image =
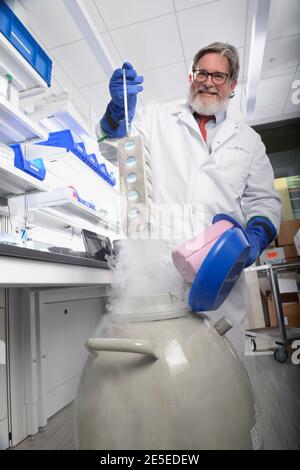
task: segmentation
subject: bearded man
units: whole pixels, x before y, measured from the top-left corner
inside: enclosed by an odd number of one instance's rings
[[[235,47],[228,44],[216,42],[199,50],[195,56],[189,75],[190,83],[187,102],[176,107],[156,109],[151,112],[135,113],[137,95],[142,89],[143,78],[127,62],[123,66],[126,70],[129,121],[132,121],[132,131],[143,135],[146,156],[151,164],[153,188],[153,201],[160,209],[160,225],[172,228],[171,237],[181,241],[194,236],[211,225],[217,214],[219,220],[228,216],[244,227],[251,248],[246,266],[250,266],[275,237],[279,228],[281,213],[281,202],[274,189],[274,173],[260,137],[247,123],[231,120],[227,115],[228,102],[234,96],[239,70],[239,57]],[[99,136],[105,136],[110,139],[126,136],[122,68],[114,72],[110,82],[111,100],[98,128]],[[242,333],[246,309],[245,304],[244,276],[241,276],[225,302],[215,311],[209,314],[216,320],[226,314]],[[237,350],[243,351],[243,335],[239,334],[238,340],[232,339]]]

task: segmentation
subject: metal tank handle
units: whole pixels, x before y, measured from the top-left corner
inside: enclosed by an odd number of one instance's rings
[[[145,340],[124,338],[90,338],[86,341],[85,345],[88,350],[93,353],[97,351],[127,352],[132,353],[143,354],[151,357],[155,359],[155,360],[159,359],[158,349],[157,344],[153,341],[149,340]]]

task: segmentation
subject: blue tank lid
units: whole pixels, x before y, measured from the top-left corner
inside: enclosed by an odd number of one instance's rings
[[[189,305],[192,311],[207,311],[216,310],[225,300],[234,286],[241,273],[244,268],[248,258],[250,247],[242,229],[238,227],[233,227],[222,234],[211,249],[200,267],[192,284],[189,296]]]

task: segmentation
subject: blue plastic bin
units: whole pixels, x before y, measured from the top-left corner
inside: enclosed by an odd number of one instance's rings
[[[23,155],[22,149],[20,144],[11,144],[10,146],[14,151],[15,156],[14,157],[14,166],[19,169],[39,180],[44,181],[46,174],[46,169],[44,163],[42,159],[26,160]]]
[[[50,88],[51,82],[52,62],[48,55],[43,50],[22,23],[8,6],[4,0],[0,0],[0,31],[20,53],[39,74],[44,79]]]
[[[116,184],[116,179],[113,173],[111,171],[110,175],[110,179],[109,183],[111,186],[115,186]]]
[[[100,163],[102,164],[99,164],[98,171],[97,173],[106,181],[108,182],[109,178],[109,174],[107,170],[106,165],[104,163]]]
[[[99,165],[97,158],[95,154],[89,154],[88,156],[87,154],[87,158],[86,162],[88,166],[89,165],[96,173],[98,171]]]
[[[71,131],[69,129],[65,130],[59,131],[49,133],[48,139],[45,141],[36,143],[36,145],[52,146],[56,147],[65,148],[68,150],[73,151],[75,144]]]
[[[103,163],[98,165],[100,166],[99,167],[97,172],[106,182],[112,186],[113,186],[116,184],[116,180],[113,173],[108,173],[108,171],[105,164]]]
[[[85,146],[83,142],[76,143],[73,137],[71,130],[68,129],[49,133],[48,141],[39,142],[34,145],[52,146],[62,148],[64,148],[68,151],[70,151],[79,158],[85,163],[102,178],[109,184],[113,187],[116,183],[113,173],[109,174],[106,167],[105,163],[99,164],[99,163],[95,154],[87,154]]]
[[[65,148],[68,151],[72,152],[84,162],[86,163],[87,159],[87,153],[83,142],[76,143],[70,130],[69,129],[65,130],[59,131],[49,133],[47,141],[39,142],[35,145],[52,146],[61,148]]]
[[[74,140],[74,147],[73,154],[75,151],[75,154],[85,162],[87,162],[87,152],[85,146],[86,145],[82,142],[76,143]]]

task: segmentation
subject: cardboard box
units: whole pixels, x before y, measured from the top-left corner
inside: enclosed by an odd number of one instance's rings
[[[278,274],[278,284],[280,292],[281,293],[297,293],[298,289],[297,282],[295,274],[289,273],[285,273],[281,274]]]
[[[259,260],[261,265],[266,264],[270,264],[289,263],[298,262],[300,261],[300,257],[294,244],[292,245],[286,245],[279,247],[269,247],[264,250],[260,255]]]
[[[278,236],[277,235],[278,246],[290,245],[294,245],[294,238],[297,232],[300,228],[300,219],[293,219],[291,220],[283,221],[280,226],[280,228]]]
[[[300,261],[300,257],[294,244],[292,245],[287,245],[283,246],[284,253],[286,262],[296,262]]]
[[[298,293],[289,293],[285,294],[281,294],[280,298],[283,310],[284,317],[285,323],[287,326],[300,328],[300,301]],[[272,297],[270,294],[267,296],[267,300],[270,322],[270,326],[278,326],[277,318],[276,315],[274,302]]]
[[[260,256],[259,259],[261,265],[268,264],[276,264],[285,262],[285,252],[283,247],[277,247],[279,248],[273,247],[275,248],[268,248],[263,251]]]

